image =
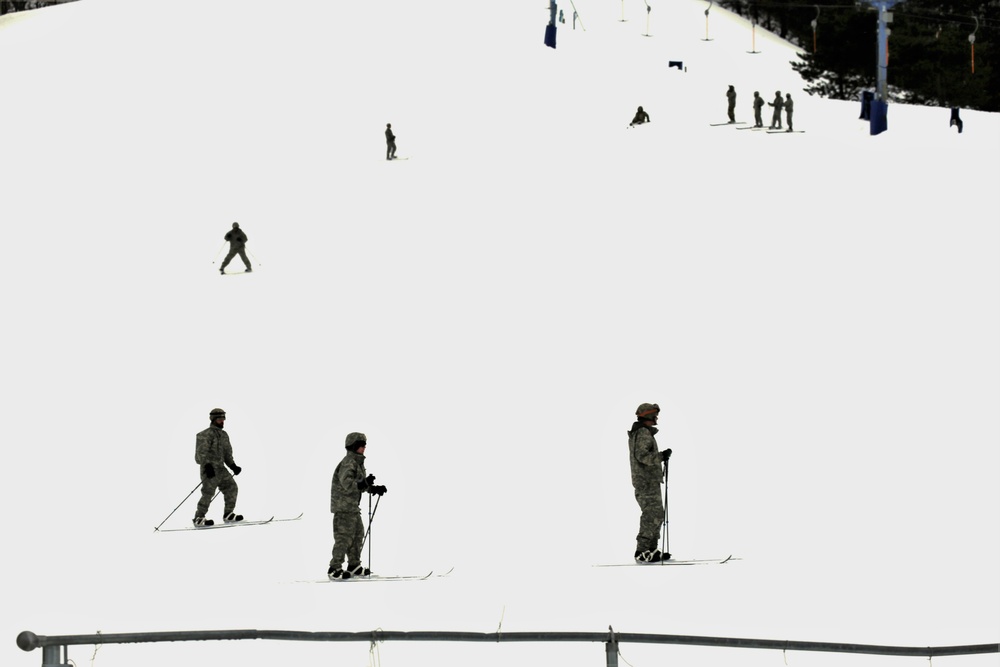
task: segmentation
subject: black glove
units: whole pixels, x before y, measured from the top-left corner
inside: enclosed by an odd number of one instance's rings
[[[368,489],[368,485],[366,480],[361,480],[356,483],[357,488],[361,491],[363,492],[367,490]]]
[[[372,474],[370,474],[366,477],[365,482],[368,487],[375,485],[374,484],[375,476]]]
[[[204,467],[204,472],[206,477],[210,479],[215,477],[215,472],[214,468],[211,463],[207,463]]]
[[[387,489],[385,485],[374,485],[369,487],[368,492],[373,495],[381,496],[386,493]]]
[[[242,468],[234,463],[232,467],[231,468],[233,472],[233,475],[239,475],[242,469]]]
[[[672,453],[672,450],[668,448],[662,452],[661,451],[661,456],[664,463],[666,463],[670,457]]]

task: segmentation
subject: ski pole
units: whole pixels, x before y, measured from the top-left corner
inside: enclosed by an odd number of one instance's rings
[[[375,514],[377,511],[378,503],[381,497],[380,495],[376,500],[374,509],[372,509],[371,504],[371,495],[369,495],[369,524],[362,541],[362,547],[363,549],[368,539],[371,528],[371,523]],[[369,560],[370,558],[370,548],[369,550]]]
[[[187,500],[201,485],[201,480],[199,482],[184,499],[174,509],[159,525],[154,528],[154,531],[158,531],[161,526],[181,507]]]
[[[361,547],[362,550],[367,542],[369,544],[368,553],[368,570],[371,571],[371,547],[369,542],[368,541],[371,529],[372,521],[378,506],[381,496],[380,494],[375,502],[374,510],[372,509],[371,498],[371,494],[369,494],[369,520],[367,529],[363,538]]]
[[[258,266],[262,266],[261,262],[259,260],[253,252],[246,248],[246,252],[252,257],[254,261]]]
[[[664,451],[664,515],[663,532],[661,554],[661,562],[670,558],[669,547],[669,532],[668,527],[669,523],[668,512],[668,493],[667,495],[668,467],[669,459],[673,451],[669,448]]]
[[[225,246],[226,244],[225,240],[222,245],[221,245],[214,258],[213,259],[212,263],[215,264],[222,250]]]

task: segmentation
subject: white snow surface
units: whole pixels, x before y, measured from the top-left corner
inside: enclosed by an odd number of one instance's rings
[[[0,269],[3,303],[0,439],[4,444],[3,662],[27,667],[42,659],[13,645],[21,629],[45,635],[240,628],[318,630],[618,631],[927,646],[1000,640],[1000,221],[997,216],[1000,116],[963,110],[964,134],[948,127],[948,109],[890,105],[887,132],[872,138],[857,103],[809,98],[790,65],[795,48],[715,6],[705,35],[704,1],[654,2],[648,29],[644,4],[595,0],[575,0],[587,31],[560,24],[557,50],[543,47],[546,3],[283,0],[86,0],[0,19]],[[476,644],[388,642],[371,654],[365,643],[202,642],[70,648],[76,666],[272,664],[601,665],[601,644]],[[328,485],[348,431],[368,434],[367,469],[388,487],[373,524],[372,567],[385,575],[456,567],[446,580],[347,585],[295,583],[324,577],[331,545]],[[739,556],[723,567],[593,568],[630,559],[639,515],[630,486],[625,433],[638,403],[661,404],[659,445],[672,448],[669,485],[670,546],[677,557]],[[239,510],[250,519],[306,513],[299,522],[207,532],[153,533],[154,528],[197,482],[193,439],[215,406],[224,407],[241,476]],[[923,665],[926,660],[623,644],[630,665]],[[793,93],[797,135],[772,135],[723,127],[727,85],[737,86],[739,120],[751,120],[752,91]],[[248,233],[255,273],[219,277],[216,251],[234,220]],[[935,659],[934,665],[997,666],[995,655]],[[385,162],[383,129],[389,121],[405,161]],[[193,515],[193,496],[163,527],[184,527]],[[625,129],[639,104],[653,120],[645,127]]]

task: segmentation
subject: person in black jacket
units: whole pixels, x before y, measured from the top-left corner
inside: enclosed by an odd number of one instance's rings
[[[735,123],[735,113],[737,94],[733,85],[729,85],[727,92],[728,107],[727,111],[730,125]]]
[[[220,268],[220,273],[225,273],[225,269],[232,259],[238,254],[246,267],[244,272],[251,272],[252,268],[245,251],[245,245],[248,239],[246,235],[240,228],[238,222],[234,222],[230,231],[225,234],[224,240],[230,243],[230,249]]]
[[[635,115],[629,126],[632,126],[650,122],[650,118],[648,113],[644,111],[642,106],[639,106]]]
[[[391,160],[395,158],[396,148],[395,140],[396,138],[391,129],[391,124],[387,122],[385,133],[387,146],[386,159]]]
[[[773,102],[768,103],[768,105],[774,108],[770,129],[782,129],[782,121],[781,114],[784,104],[780,91],[776,91],[776,95]]]
[[[759,91],[755,91],[754,94],[753,106],[754,112],[754,127],[761,128],[763,127],[762,116],[762,108],[764,104],[764,100],[759,96]]]

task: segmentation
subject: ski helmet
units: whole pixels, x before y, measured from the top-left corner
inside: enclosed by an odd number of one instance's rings
[[[366,438],[365,434],[358,432],[352,432],[345,437],[345,448],[352,451],[356,451],[360,446],[366,446]]]
[[[643,403],[636,409],[636,416],[641,419],[656,415],[661,410],[657,404]]]

